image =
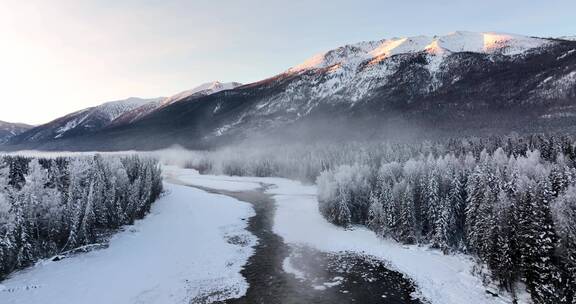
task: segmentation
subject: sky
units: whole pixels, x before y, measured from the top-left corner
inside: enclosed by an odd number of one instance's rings
[[[237,0],[92,0],[0,0],[0,120],[36,124],[45,123],[62,115],[104,102],[132,97],[150,97],[168,96],[213,80],[248,83],[272,76],[300,63],[317,53],[350,43],[387,38],[420,35],[441,35],[458,30],[503,32],[545,37],[576,35],[576,0],[521,1],[517,0],[494,0],[474,1],[456,0],[414,1],[360,0],[350,1],[332,0],[328,1],[300,0],[283,1]]]

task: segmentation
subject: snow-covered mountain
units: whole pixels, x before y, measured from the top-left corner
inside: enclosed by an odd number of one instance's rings
[[[99,149],[159,148],[176,143],[194,147],[202,147],[225,143],[254,134],[278,134],[322,121],[330,126],[323,129],[328,134],[322,137],[343,136],[341,131],[364,126],[363,136],[387,136],[413,129],[426,137],[431,133],[460,134],[535,131],[576,130],[576,42],[564,39],[550,39],[491,32],[477,33],[460,31],[441,36],[422,36],[386,39],[346,45],[317,55],[271,78],[219,92],[218,85],[212,84],[163,100],[158,108],[132,123],[104,129],[82,138],[82,143],[73,140],[42,143],[41,148],[56,149],[62,145],[80,149]],[[297,136],[307,136],[321,129],[308,128]],[[196,95],[205,89],[212,93]]]
[[[292,112],[297,106],[299,115],[308,113],[322,103],[309,103],[310,98],[328,101],[333,104],[342,103],[352,105],[361,100],[374,97],[377,88],[392,86],[400,90],[396,82],[401,81],[415,93],[430,95],[445,85],[457,82],[468,65],[476,63],[487,67],[499,62],[516,60],[528,54],[542,52],[556,44],[553,40],[492,32],[480,33],[458,31],[442,36],[421,36],[378,40],[358,43],[344,46],[319,54],[288,70],[281,76],[298,78],[288,84],[284,91],[267,103],[269,111],[287,110]],[[413,75],[403,75],[408,78],[398,78],[404,71]]]
[[[222,83],[218,81],[214,81],[212,82],[204,83],[192,89],[181,92],[170,97],[165,98],[161,103],[163,107],[185,99],[191,97],[197,97],[201,96],[210,95],[221,91],[233,89],[242,85],[241,83],[235,82]]]
[[[511,55],[519,54],[531,49],[543,46],[552,42],[546,39],[535,38],[517,35],[490,32],[478,33],[472,32],[458,31],[442,36],[421,36],[385,39],[376,41],[371,41],[348,45],[316,55],[301,64],[289,69],[289,72],[299,72],[306,70],[337,66],[355,66],[361,63],[375,64],[392,56],[400,54],[406,54],[425,53],[439,57],[446,57],[454,53],[464,52]]]
[[[110,123],[108,127],[117,126],[133,123],[155,111],[162,105],[162,101],[166,98],[160,98],[144,104],[131,110],[126,112],[119,116]]]
[[[132,110],[126,112],[114,120],[110,125],[113,126],[118,126],[133,123],[158,110],[158,109],[183,100],[187,100],[200,97],[205,96],[226,90],[230,90],[242,85],[242,84],[236,82],[222,83],[218,81],[212,81],[214,82],[205,83],[192,89],[181,92],[172,96],[160,99],[156,101],[147,103]]]
[[[127,99],[115,101],[107,102],[98,106],[87,108],[67,115],[54,120],[48,123],[38,126],[11,138],[10,143],[44,142],[65,137],[84,135],[91,132],[95,132],[106,127],[112,122],[123,114],[132,110],[146,105],[152,103],[158,103],[161,98],[147,99],[132,97]]]
[[[20,134],[32,128],[33,128],[33,126],[25,124],[19,123],[12,123],[8,122],[0,121],[0,144],[3,143],[12,137]]]
[[[18,136],[11,136],[11,138],[0,139],[0,143],[4,143],[9,141],[9,144],[19,144],[40,143],[67,138],[81,136],[108,128],[125,126],[136,122],[156,111],[161,108],[180,101],[193,99],[227,90],[230,90],[242,85],[236,82],[222,83],[218,81],[213,81],[179,93],[169,97],[162,97],[150,99],[135,98],[134,97],[123,100],[108,102],[98,106],[85,109],[72,113],[48,123],[34,128]]]

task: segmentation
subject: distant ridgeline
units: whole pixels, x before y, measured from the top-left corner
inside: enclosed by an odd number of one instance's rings
[[[371,143],[361,142],[341,144],[280,146],[230,148],[195,156],[187,165],[204,171],[239,175],[282,176],[318,183],[319,210],[331,222],[342,226],[365,225],[381,236],[389,237],[406,244],[426,244],[447,252],[463,252],[472,255],[478,263],[479,274],[487,281],[492,281],[514,294],[520,281],[525,284],[535,303],[575,303],[576,281],[576,140],[568,136],[561,137],[534,135],[523,137],[518,136],[462,139],[414,144]]]
[[[418,36],[368,41],[345,45],[319,54],[279,74],[246,85],[212,83],[160,100],[123,100],[75,112],[10,137],[0,144],[0,150],[120,151],[162,149],[176,144],[193,149],[221,147],[248,138],[260,137],[291,141],[361,138],[373,139],[440,138],[463,136],[505,135],[513,131],[525,134],[548,132],[576,134],[576,41],[487,32],[455,32],[440,36]]]
[[[96,156],[64,157],[53,159],[40,159],[15,156],[0,156],[0,280],[12,271],[31,265],[39,259],[67,253],[106,241],[106,237],[115,229],[145,216],[162,191],[161,174],[157,160],[135,156],[126,157],[94,155]]]

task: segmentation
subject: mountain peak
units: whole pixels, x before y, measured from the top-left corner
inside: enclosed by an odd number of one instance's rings
[[[435,36],[419,36],[385,39],[377,41],[362,42],[337,48],[314,56],[303,63],[288,70],[293,73],[305,70],[323,68],[338,64],[357,63],[366,61],[375,62],[397,54],[426,52],[432,55],[438,55],[442,56],[450,53],[467,52],[491,54],[496,53],[507,55],[513,55],[520,54],[530,49],[536,48],[552,42],[551,40],[506,33],[456,31],[445,35]]]
[[[199,92],[205,92],[208,94],[212,94],[223,90],[227,90],[232,89],[241,85],[243,84],[236,82],[228,82],[224,83],[219,81],[214,81],[210,82],[204,83],[186,92],[198,93]]]
[[[109,101],[101,104],[96,107],[102,107],[120,105],[128,105],[138,107],[136,106],[141,106],[150,102],[151,102],[162,99],[164,97],[150,98],[130,97],[125,99],[119,100]]]
[[[242,85],[241,83],[235,82],[229,82],[225,83],[218,81],[213,81],[211,82],[204,83],[192,89],[184,91],[170,97],[165,98],[162,102],[162,105],[168,105],[196,94],[201,95],[210,95],[222,91],[226,90],[230,90]]]

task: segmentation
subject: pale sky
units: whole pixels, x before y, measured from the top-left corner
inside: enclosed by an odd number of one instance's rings
[[[485,1],[443,0],[425,1],[343,0],[317,1],[311,0],[269,1],[251,0],[189,0],[0,0],[0,120],[35,124],[44,123],[67,113],[108,101],[122,99],[132,96],[143,97],[168,96],[206,82],[215,80],[247,83],[275,75],[319,52],[354,42],[404,36],[444,34],[458,30],[504,32],[546,37],[576,35],[576,0],[529,1],[525,0],[491,0]]]

